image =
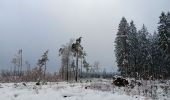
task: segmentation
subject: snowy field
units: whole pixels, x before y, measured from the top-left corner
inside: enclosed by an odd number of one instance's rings
[[[36,86],[35,83],[26,83],[26,86],[21,83],[0,83],[0,100],[153,100],[151,99],[146,97],[133,94],[128,94],[128,91],[124,92],[124,88],[119,88],[113,87],[110,83],[110,81],[94,81],[90,82],[73,83],[61,82],[53,82],[51,83],[49,82],[45,85]]]

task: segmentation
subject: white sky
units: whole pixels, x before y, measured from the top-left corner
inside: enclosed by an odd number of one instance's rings
[[[38,59],[42,54],[45,50],[50,49],[49,56],[50,61],[48,63],[50,71],[54,71],[58,69],[60,65],[60,59],[58,56],[58,50],[62,44],[69,42],[69,39],[74,38],[81,36],[83,37],[83,44],[88,55],[88,60],[92,65],[95,61],[99,61],[102,68],[107,68],[107,70],[111,72],[116,68],[116,64],[114,54],[114,41],[120,19],[124,16],[126,17],[128,21],[133,20],[139,29],[144,23],[148,28],[151,33],[155,30],[157,30],[157,25],[159,17],[162,11],[170,11],[170,0],[0,0],[0,41],[1,47],[0,52],[0,69],[6,69],[12,67],[10,61],[18,49],[22,48],[23,50],[24,59],[30,62],[33,67],[35,67]]]

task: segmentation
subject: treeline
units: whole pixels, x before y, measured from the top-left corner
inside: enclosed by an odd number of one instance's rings
[[[11,70],[5,69],[7,70],[1,70],[0,75],[0,82],[24,82],[22,81],[27,82],[37,82],[44,81],[42,82],[49,81],[55,81],[59,80],[59,77],[56,72],[54,73],[52,73],[46,72],[48,59],[48,54],[49,50],[45,51],[38,61],[37,62],[37,66],[35,68],[31,68],[31,66],[29,62],[27,61],[26,60],[24,64],[23,65],[22,54],[22,50],[19,50],[17,54],[16,53],[13,59],[12,57],[11,63],[13,64],[13,68],[9,69]]]
[[[9,70],[1,70],[0,75],[0,82],[23,82],[21,81],[29,82],[33,82],[31,81],[37,82],[44,81],[42,82],[51,81],[59,81],[63,80],[70,81],[74,81],[75,79],[76,83],[79,79],[92,78],[99,78],[101,77],[106,78],[110,78],[112,77],[112,73],[107,73],[105,69],[101,69],[98,61],[94,62],[94,65],[89,64],[86,59],[87,54],[86,53],[83,46],[82,46],[81,42],[82,37],[80,37],[76,39],[77,40],[71,39],[69,43],[67,43],[64,45],[62,45],[58,52],[59,55],[61,59],[61,66],[58,66],[61,68],[56,72],[52,73],[46,72],[47,68],[48,68],[47,64],[49,60],[48,56],[49,50],[46,50],[38,60],[36,65],[33,69],[28,61],[25,61],[25,63],[23,63],[23,53],[22,55],[23,50],[21,49],[18,51],[12,59],[11,62],[13,64],[13,68],[12,68]]]
[[[29,70],[22,71],[22,72],[21,76],[17,75],[14,75],[14,72],[11,70],[1,70],[0,77],[0,82],[52,82],[61,81],[61,80],[56,72],[54,73],[47,72],[46,75],[47,76],[42,79],[39,78],[40,74],[39,72],[38,74],[39,71],[37,66],[36,68],[34,68],[28,71]]]
[[[141,78],[148,79],[154,78],[155,79],[165,79],[170,77],[170,12],[166,13],[162,12],[159,18],[158,25],[158,31],[153,33],[148,32],[147,28],[144,24],[140,30],[137,30],[137,29],[133,21],[132,20],[129,24],[127,21],[124,17],[121,19],[115,41],[115,52],[117,65],[122,76],[127,77]]]

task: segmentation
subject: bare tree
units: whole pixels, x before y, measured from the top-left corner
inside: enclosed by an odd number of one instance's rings
[[[14,70],[13,73],[15,77],[17,75],[17,71],[16,70],[18,66],[18,63],[17,58],[14,57],[11,62],[14,66]]]
[[[73,41],[71,38],[70,42],[65,45],[61,46],[63,47],[59,49],[59,56],[61,56],[61,64],[62,62],[61,67],[62,74],[60,75],[62,75],[62,79],[64,79],[64,74],[66,71],[66,79],[68,82],[69,78],[69,70],[71,69],[70,65],[71,59],[72,61],[71,56],[73,55],[72,52],[72,47],[71,49]],[[71,74],[71,71],[70,72]]]
[[[94,66],[95,76],[96,74],[98,78],[99,76],[99,69],[100,71],[99,66],[99,62],[97,61],[94,62]]]
[[[19,60],[19,64],[20,70],[19,74],[21,75],[19,75],[21,78],[22,74],[22,66],[23,68],[22,63],[23,58],[22,55],[22,50],[21,48],[18,52]]]
[[[14,76],[20,76],[21,78],[22,72],[22,49],[20,49],[17,54],[16,53],[14,57],[11,61],[11,62],[14,66],[14,70],[13,73],[14,71]]]
[[[88,64],[84,58],[83,63],[84,67],[86,70],[86,77],[88,77],[88,74],[91,67],[89,63]]]

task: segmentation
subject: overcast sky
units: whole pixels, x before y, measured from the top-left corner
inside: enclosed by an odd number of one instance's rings
[[[108,71],[113,71],[116,67],[114,52],[114,43],[115,37],[117,30],[118,25],[122,17],[126,17],[128,21],[133,20],[139,29],[144,23],[148,28],[151,33],[155,30],[157,30],[157,25],[159,17],[162,11],[170,11],[170,0],[0,0],[0,69],[6,69],[12,67],[11,60],[20,48],[23,49],[23,58],[29,62],[30,62],[32,67],[36,66],[37,61],[46,49],[50,49],[49,56],[48,70],[53,72],[57,70],[60,66],[60,59],[58,56],[58,50],[62,45],[67,43],[72,38],[77,38],[82,35],[83,39],[83,45],[88,55],[87,57],[89,62],[92,64],[96,61],[99,61],[102,68],[107,68]]]

